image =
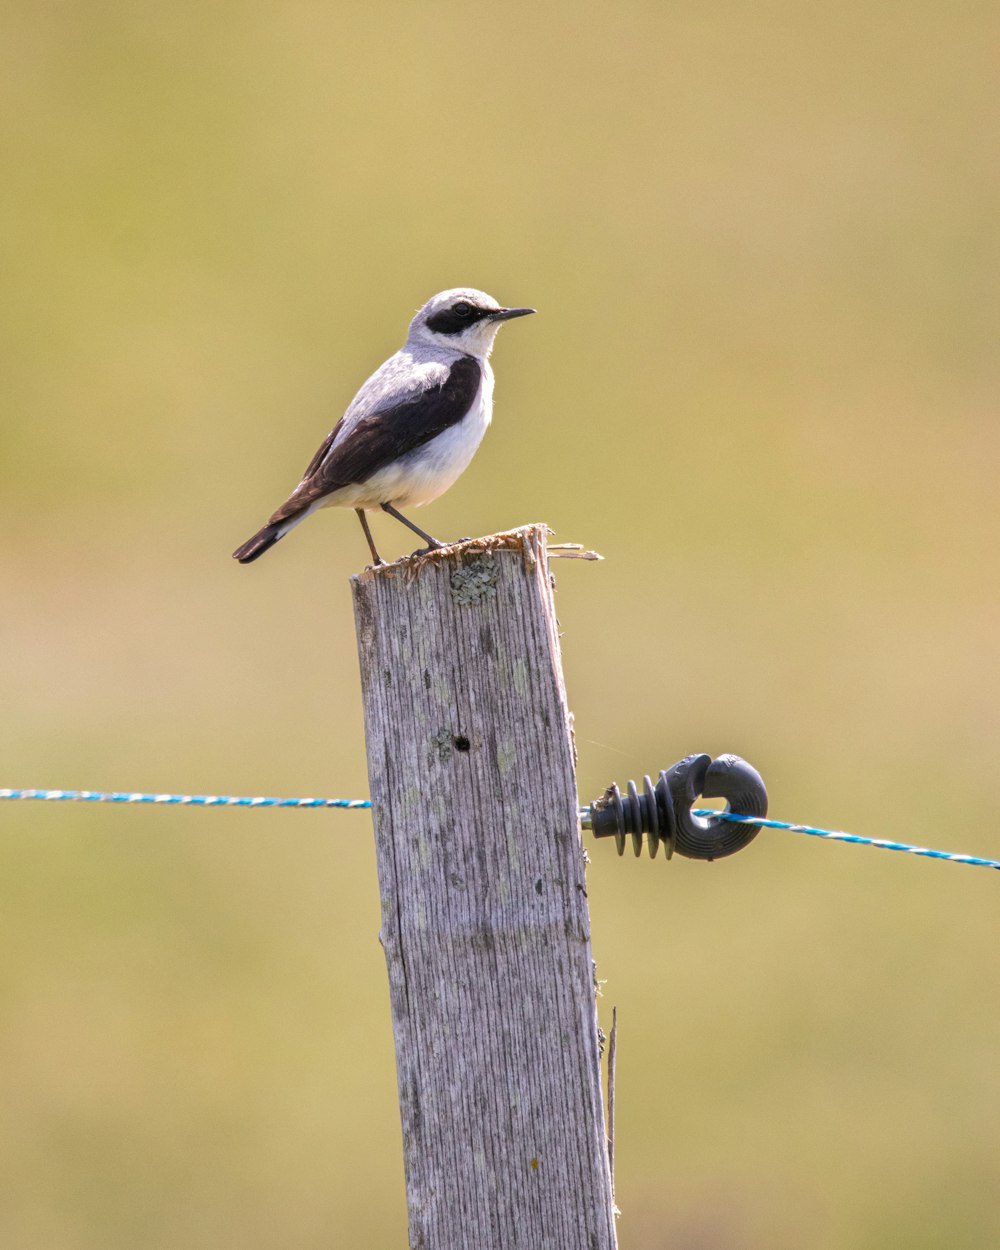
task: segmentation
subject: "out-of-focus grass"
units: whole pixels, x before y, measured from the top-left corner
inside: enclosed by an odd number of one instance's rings
[[[0,23],[3,495],[0,733],[3,784],[362,795],[367,788],[347,577],[365,558],[353,517],[323,514],[251,570],[227,556],[281,499],[364,375],[398,344],[410,311],[437,288],[470,282],[542,313],[500,336],[496,425],[467,477],[420,518],[438,534],[487,532],[538,518],[607,554],[604,566],[559,566],[559,607],[584,796],[697,749],[740,751],[766,774],[776,815],[995,856],[993,783],[1000,740],[997,578],[997,102],[992,65],[998,22],[991,5],[693,6],[564,4],[464,9],[422,6],[9,5]],[[391,1044],[369,828],[365,815],[52,809],[0,810],[0,1166],[0,1244],[26,1250],[402,1243],[405,1220]],[[599,846],[590,875],[596,957],[620,1016],[618,1178],[622,1244],[634,1247],[976,1247],[995,1243],[999,1017],[990,995],[999,927],[992,874],[772,834],[725,864],[621,863]],[[400,527],[375,521],[388,555],[408,549]]]

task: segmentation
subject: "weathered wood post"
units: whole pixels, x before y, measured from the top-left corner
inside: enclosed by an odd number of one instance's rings
[[[353,579],[382,913],[381,937],[388,968],[402,1125],[411,1247],[423,1250],[614,1250],[616,1240],[600,1075],[595,991],[570,718],[566,704],[544,526],[533,526],[455,547],[426,559],[371,569]]]

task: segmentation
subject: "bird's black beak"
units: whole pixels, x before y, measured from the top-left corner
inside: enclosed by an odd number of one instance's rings
[[[532,308],[502,308],[489,313],[489,319],[496,321],[503,321],[535,313],[537,311]]]

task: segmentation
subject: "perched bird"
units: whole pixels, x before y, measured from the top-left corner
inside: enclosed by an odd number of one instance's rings
[[[379,508],[409,527],[433,548],[442,545],[401,514],[396,507],[433,501],[453,484],[469,464],[491,420],[494,377],[488,359],[498,330],[503,321],[533,313],[535,309],[502,307],[490,296],[476,289],[458,288],[438,293],[421,308],[411,322],[405,344],[364,383],[343,416],[312,458],[298,486],[262,529],[232,553],[243,564],[256,559],[314,511],[326,505],[355,508],[376,565],[381,563],[364,513]]]

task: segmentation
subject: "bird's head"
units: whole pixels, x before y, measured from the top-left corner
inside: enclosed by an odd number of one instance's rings
[[[420,309],[410,324],[409,341],[460,352],[485,360],[489,356],[497,332],[504,321],[533,313],[533,308],[510,308],[501,306],[495,299],[481,291],[470,288],[454,288],[435,295]]]

